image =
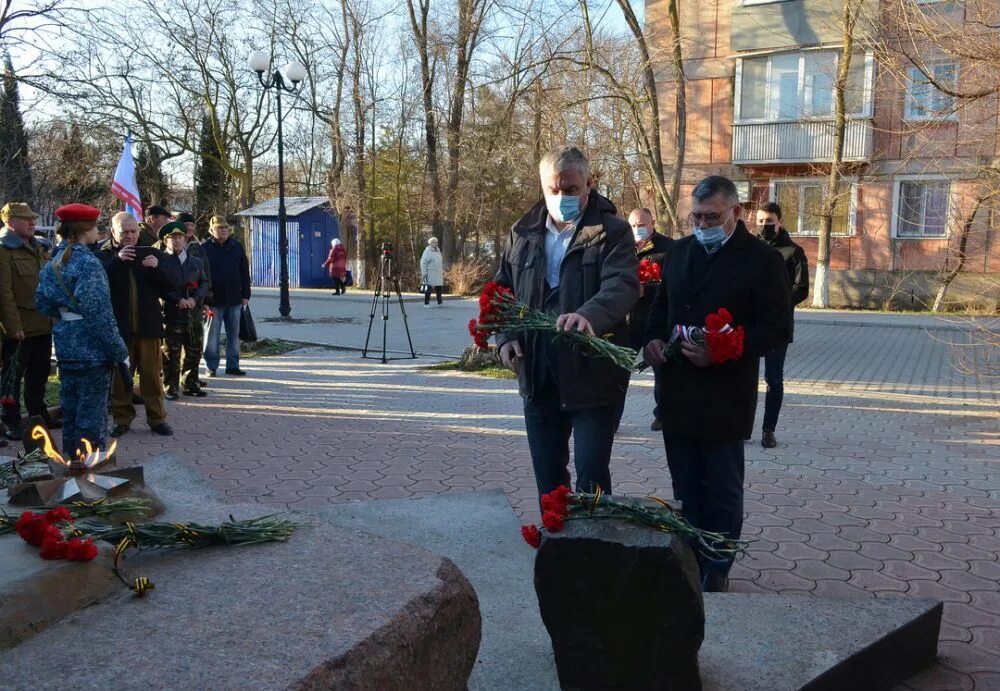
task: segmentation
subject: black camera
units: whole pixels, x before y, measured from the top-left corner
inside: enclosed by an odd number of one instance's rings
[[[392,253],[394,249],[392,243],[388,242],[383,242],[380,246],[380,250],[383,255],[388,255]]]

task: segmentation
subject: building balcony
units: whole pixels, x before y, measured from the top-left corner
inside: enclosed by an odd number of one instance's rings
[[[834,121],[830,119],[817,120],[797,120],[733,124],[732,163],[743,165],[764,164],[820,163],[832,161],[834,148]],[[872,151],[873,125],[871,119],[849,119],[846,124],[843,158],[844,162],[861,162],[870,160]]]

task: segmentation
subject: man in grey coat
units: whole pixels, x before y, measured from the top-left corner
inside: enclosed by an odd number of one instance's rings
[[[587,157],[576,147],[564,146],[544,154],[539,169],[544,198],[513,226],[495,281],[512,289],[520,302],[556,315],[559,330],[580,330],[627,346],[629,337],[625,320],[639,295],[638,265],[631,228],[617,215],[613,204],[594,190]],[[518,374],[520,392],[523,398],[526,429],[539,495],[546,493],[561,485],[570,485],[568,437],[573,433],[578,491],[593,492],[598,486],[605,492],[611,492],[609,464],[614,434],[615,413],[628,388],[628,373],[608,360],[539,332],[513,332],[498,335],[497,343],[502,363]]]

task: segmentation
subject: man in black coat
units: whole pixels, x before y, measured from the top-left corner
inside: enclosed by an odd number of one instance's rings
[[[210,377],[215,377],[221,358],[220,353],[221,329],[225,327],[227,343],[225,371],[227,375],[242,376],[246,374],[239,366],[239,332],[242,309],[249,303],[251,292],[249,265],[246,253],[241,243],[231,237],[232,229],[226,217],[217,214],[210,219],[210,238],[202,242],[201,246],[208,261],[211,290],[205,301],[214,314],[210,320],[204,352],[204,358]]]
[[[588,160],[578,148],[565,146],[545,153],[538,168],[545,198],[514,224],[495,281],[512,289],[516,297],[528,306],[557,314],[557,328],[566,331],[576,330],[605,337],[622,345],[628,342],[625,319],[638,297],[638,264],[631,232],[625,221],[617,217],[614,205],[594,190]],[[569,436],[573,435],[578,490],[592,492],[599,486],[605,492],[611,492],[609,464],[613,440],[615,414],[627,391],[628,372],[615,364],[547,334],[532,331],[502,333],[496,338],[502,364],[518,373],[519,389],[523,399],[526,430],[539,495],[569,483]]]
[[[758,237],[781,254],[785,264],[790,287],[791,306],[788,342],[771,349],[764,355],[765,379],[767,387],[761,444],[765,448],[773,448],[778,444],[774,435],[783,399],[783,371],[788,347],[793,340],[794,332],[794,308],[808,297],[809,289],[809,279],[807,258],[802,248],[791,240],[790,236],[781,224],[782,214],[781,208],[777,203],[767,202],[759,208],[756,215]]]
[[[658,265],[662,271],[666,254],[675,241],[657,231],[652,214],[648,208],[640,208],[632,211],[629,216],[629,223],[632,229],[639,261],[646,260]],[[630,348],[641,350],[645,342],[645,334],[649,310],[658,287],[657,282],[640,286],[640,297],[628,318],[630,341]],[[657,407],[654,412],[650,430],[657,431],[662,430]],[[654,377],[658,371],[654,369]]]
[[[752,432],[756,405],[759,359],[764,353],[788,340],[790,301],[782,255],[753,237],[739,217],[741,209],[735,184],[725,177],[711,176],[701,181],[692,192],[692,234],[676,242],[667,255],[663,281],[651,307],[647,329],[646,362],[660,369],[658,395],[665,447],[675,498],[681,501],[684,515],[697,528],[740,538],[743,514],[744,441]],[[708,348],[685,342],[679,361],[668,360],[665,350],[676,325],[704,327],[707,316],[725,307],[733,316],[733,327],[743,327],[745,334],[742,357],[713,365]],[[698,554],[705,592],[726,591],[732,559],[714,560]]]
[[[129,213],[121,212],[112,217],[112,238],[103,243],[98,255],[107,272],[113,309],[121,336],[128,348],[133,376],[138,371],[142,398],[146,413],[146,421],[154,433],[167,436],[174,432],[167,423],[161,379],[162,367],[161,343],[164,333],[161,300],[178,287],[180,278],[171,269],[162,252],[154,248],[138,244],[140,232],[136,221]],[[111,407],[115,424],[110,434],[116,438],[128,432],[136,414],[131,389],[115,369],[113,377]]]

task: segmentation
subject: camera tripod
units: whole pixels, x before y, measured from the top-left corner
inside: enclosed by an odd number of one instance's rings
[[[371,333],[380,298],[381,299],[382,337],[382,347],[381,362],[386,364],[389,360],[404,359],[414,359],[418,357],[414,349],[410,333],[404,304],[400,289],[398,276],[393,275],[392,268],[392,254],[390,250],[383,249],[380,265],[379,277],[373,297],[367,334],[361,357],[373,359],[368,356]],[[407,357],[387,358],[387,335],[392,289],[394,289],[402,316],[411,355]]]

